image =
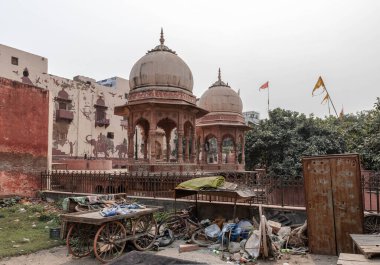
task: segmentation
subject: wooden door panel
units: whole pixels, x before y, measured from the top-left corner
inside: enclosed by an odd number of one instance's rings
[[[336,255],[336,249],[335,232],[333,208],[333,199],[331,185],[332,186],[330,172],[331,174],[329,159],[304,158],[303,163],[305,195],[307,211],[309,247],[311,253],[320,254]]]
[[[338,253],[352,253],[352,242],[349,234],[359,234],[363,233],[363,210],[361,188],[361,181],[359,159],[358,155],[341,156],[330,159],[334,208],[335,227],[337,250]]]

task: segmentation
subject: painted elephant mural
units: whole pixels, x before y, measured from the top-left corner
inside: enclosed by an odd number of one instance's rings
[[[86,142],[92,146],[93,148],[93,153],[94,157],[98,158],[99,154],[100,153],[104,153],[104,157],[107,158],[109,157],[109,153],[111,153],[111,155],[114,151],[114,145],[113,140],[107,138],[106,136],[101,133],[100,133],[97,139],[91,139],[91,135],[87,135],[86,138]]]
[[[116,146],[115,148],[115,152],[119,152],[118,153],[119,158],[126,158],[127,152],[128,154],[128,148],[127,141],[124,137],[123,143]]]

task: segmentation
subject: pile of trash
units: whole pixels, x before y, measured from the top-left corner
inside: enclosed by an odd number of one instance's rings
[[[93,195],[77,197],[71,197],[65,198],[62,202],[62,207],[64,211],[69,212],[79,212],[91,210],[102,210],[106,208],[114,208],[120,205],[123,205],[133,203],[131,200],[127,199],[125,194],[109,194],[105,195]]]
[[[116,204],[110,207],[106,207],[99,211],[100,215],[104,217],[106,217],[118,215],[123,215],[135,212],[135,210],[140,209],[144,209],[147,207],[145,206],[140,204],[134,203],[126,204],[128,203],[124,203],[120,204]]]
[[[289,259],[291,254],[297,254],[304,255],[308,251],[307,246],[307,222],[301,225],[283,226],[279,222],[268,220],[262,214],[259,223],[253,216],[252,220],[241,220],[227,221],[223,219],[217,219],[213,221],[207,219],[195,224],[188,216],[182,217],[174,215],[170,216],[159,225],[159,235],[155,245],[157,251],[159,247],[165,247],[171,244],[177,239],[185,239],[187,244],[179,246],[179,252],[193,251],[197,250],[201,247],[207,247],[215,255],[219,255],[222,260],[227,261],[232,261],[238,264],[253,262],[260,257],[266,259]]]

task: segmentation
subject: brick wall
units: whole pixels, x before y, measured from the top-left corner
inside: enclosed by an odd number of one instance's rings
[[[48,91],[37,87],[21,83],[0,77],[0,195],[16,194],[26,196],[34,196],[40,185],[39,171],[47,169],[48,145],[49,98]]]

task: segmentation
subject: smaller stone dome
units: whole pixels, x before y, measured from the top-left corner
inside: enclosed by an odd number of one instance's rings
[[[229,85],[224,83],[221,79],[221,74],[219,68],[218,80],[212,85],[209,88],[201,97],[198,102],[198,107],[205,109],[211,113],[214,112],[229,112],[233,113],[242,114],[243,107],[241,99],[237,92],[234,91]]]

